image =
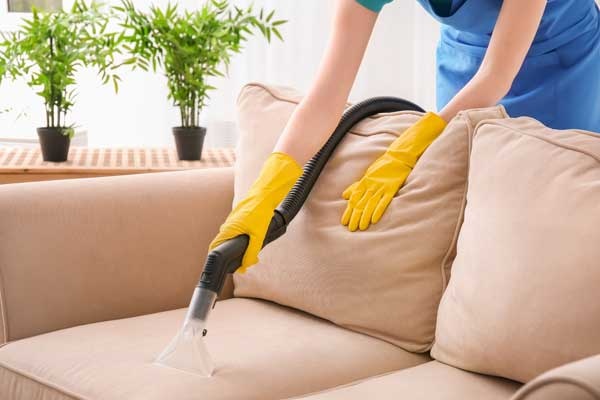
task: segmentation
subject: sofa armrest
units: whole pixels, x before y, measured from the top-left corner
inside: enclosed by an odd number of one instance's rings
[[[515,395],[512,400],[600,400],[600,355],[591,357],[559,367],[541,375],[524,386]]]
[[[133,175],[126,176],[5,185],[0,187],[0,343],[78,325],[163,311],[187,306],[202,269],[209,244],[230,210],[233,196],[233,170],[229,168]]]

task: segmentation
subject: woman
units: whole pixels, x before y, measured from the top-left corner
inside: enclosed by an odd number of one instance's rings
[[[461,110],[503,104],[511,116],[531,116],[554,128],[579,128],[600,132],[600,20],[598,8],[593,0],[419,0],[425,9],[443,24],[437,56],[437,92],[439,115],[429,112],[394,142],[387,151],[369,167],[362,178],[350,186],[342,195],[348,202],[341,221],[351,231],[367,229],[370,224],[377,223],[425,149],[443,130],[447,122]],[[320,68],[312,87],[291,118],[271,155],[244,200],[237,204],[213,242],[211,248],[235,236],[247,234],[250,240],[240,271],[256,263],[273,212],[302,172],[301,166],[315,153],[338,123],[364,54],[379,12],[389,0],[337,0],[332,34]]]

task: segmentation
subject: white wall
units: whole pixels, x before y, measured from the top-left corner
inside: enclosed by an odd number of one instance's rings
[[[285,43],[275,41],[269,45],[261,38],[252,39],[247,45],[244,53],[234,58],[227,78],[215,81],[219,89],[213,93],[211,105],[203,114],[202,119],[210,131],[206,144],[217,146],[231,144],[235,137],[235,98],[243,84],[250,81],[260,81],[293,86],[303,90],[307,88],[317,68],[329,31],[329,22],[333,9],[333,1],[313,0],[256,0],[255,4],[277,9],[279,17],[291,20],[283,29]],[[91,70],[79,73],[78,100],[70,119],[88,131],[90,146],[158,146],[171,144],[170,127],[178,123],[177,110],[166,100],[167,92],[164,78],[158,74],[127,71],[121,73],[123,81],[119,95],[115,95],[110,86],[101,86]],[[351,96],[351,101],[378,95],[395,95],[409,98],[428,108],[434,107],[434,53],[438,29],[437,24],[422,11],[416,2],[397,1],[383,10],[364,63]],[[40,100],[22,83],[4,83],[0,89],[0,110],[9,107],[13,108],[12,112],[0,114],[0,136],[34,136],[34,127],[43,124],[43,108]],[[192,7],[198,0],[180,0],[181,5]],[[150,4],[149,0],[136,0],[136,5],[144,6]],[[28,115],[15,121],[16,115],[24,111]],[[155,4],[165,4],[168,0],[154,0]],[[235,0],[241,4],[248,4],[248,0]]]

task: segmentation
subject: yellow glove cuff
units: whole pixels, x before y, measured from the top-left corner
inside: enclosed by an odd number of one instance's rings
[[[432,112],[428,112],[420,119],[408,129],[397,139],[392,143],[388,149],[391,152],[401,151],[405,156],[408,155],[407,160],[412,168],[420,156],[427,148],[443,131],[447,125],[446,121],[436,114]]]

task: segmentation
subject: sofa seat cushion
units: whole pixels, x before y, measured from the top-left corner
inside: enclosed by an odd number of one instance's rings
[[[467,372],[441,363],[436,361],[432,361],[412,368],[383,375],[322,392],[318,394],[300,397],[305,400],[362,400],[366,399],[389,400],[407,399],[414,400],[463,400],[474,399],[497,400],[508,400],[518,389],[520,384],[504,379]]]
[[[105,400],[202,399],[220,400],[229,399],[281,399],[326,389],[375,375],[413,366],[429,361],[426,356],[408,353],[386,342],[341,328],[321,319],[268,302],[245,299],[232,299],[218,303],[211,316],[207,344],[217,368],[213,378],[206,378],[153,364],[153,360],[175,334],[184,317],[184,309],[138,317],[92,324],[54,332],[10,343],[0,349],[0,400],[101,399]]]

